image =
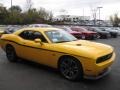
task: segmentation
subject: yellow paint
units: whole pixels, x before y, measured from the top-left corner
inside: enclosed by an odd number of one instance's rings
[[[79,60],[81,62],[83,69],[85,75],[91,75],[96,76],[106,68],[108,68],[113,62],[115,58],[115,54],[112,47],[111,46],[99,43],[91,42],[92,41],[81,40],[69,42],[61,43],[52,43],[47,37],[44,32],[47,31],[52,30],[56,30],[56,28],[26,28],[19,30],[12,34],[4,34],[1,38],[1,46],[4,50],[6,45],[7,44],[11,44],[15,49],[18,56],[24,58],[28,60],[32,60],[32,61],[40,63],[51,67],[56,68],[58,67],[58,61],[61,56],[66,55],[72,56]],[[32,30],[37,31],[42,33],[48,41],[48,43],[43,43],[42,45],[39,43],[35,43],[34,41],[26,40],[23,39],[18,36],[23,30]],[[112,52],[114,53],[112,57],[108,60],[101,63],[97,64],[96,63],[97,58],[111,53]]]

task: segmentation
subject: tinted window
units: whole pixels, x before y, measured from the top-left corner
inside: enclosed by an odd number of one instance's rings
[[[33,40],[33,31],[23,31],[19,36],[23,38],[24,39]]]
[[[33,31],[23,31],[19,36],[23,38],[24,39],[30,40],[34,40],[38,38],[39,38],[43,41],[41,42],[47,42],[47,41],[43,35],[39,32]]]
[[[39,32],[34,32],[33,36],[34,34],[34,39],[39,38],[43,41],[41,42],[47,42],[47,41],[43,35]]]

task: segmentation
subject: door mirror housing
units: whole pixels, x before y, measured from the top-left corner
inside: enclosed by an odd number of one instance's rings
[[[36,43],[40,43],[42,46],[42,42],[41,39],[35,39],[34,42]]]

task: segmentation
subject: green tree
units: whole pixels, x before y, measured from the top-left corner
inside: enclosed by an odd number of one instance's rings
[[[6,8],[4,7],[0,7],[0,24],[5,24],[6,23],[5,20],[7,16],[8,18],[8,12]]]
[[[9,11],[14,12],[21,13],[22,9],[18,6],[11,6],[13,7],[9,8]]]
[[[36,19],[39,19],[39,15],[36,9],[34,8],[32,9],[30,9],[26,12],[24,12],[24,22],[28,24],[34,23],[38,20]]]
[[[8,24],[22,24],[23,22],[23,18],[21,17],[21,13],[22,9],[18,6],[12,6],[12,7],[8,9],[9,15],[9,17],[6,17],[6,22],[8,22]]]
[[[52,12],[46,10],[46,9],[41,7],[38,11],[39,15],[40,18],[46,21],[47,20],[52,20],[53,16]]]
[[[30,5],[28,10],[23,12],[20,6],[12,6],[11,8],[7,9],[4,7],[0,7],[0,24],[25,24],[40,23],[51,23],[52,21],[53,15],[51,11],[48,11],[44,8],[40,8],[38,11],[36,8],[32,8],[30,3],[29,3]],[[27,0],[30,1],[32,0]]]

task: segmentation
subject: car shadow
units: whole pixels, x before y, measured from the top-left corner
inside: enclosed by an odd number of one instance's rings
[[[24,59],[18,59],[17,63],[29,66],[36,69],[40,69],[52,72],[59,73],[57,69],[52,68],[48,66],[37,63],[35,63],[35,62]]]
[[[70,83],[70,82],[75,83],[84,84],[89,86],[90,84],[90,86],[94,85],[92,86],[102,84],[103,82],[106,83],[104,82],[108,83],[111,79],[111,76],[109,74],[101,78],[96,80],[86,79],[79,80],[75,81],[70,81],[61,76],[60,72],[59,71],[59,70],[52,68],[48,66],[47,66],[37,63],[23,59],[20,59],[16,62],[18,63],[26,66],[39,71],[43,73],[45,73],[61,81]]]

